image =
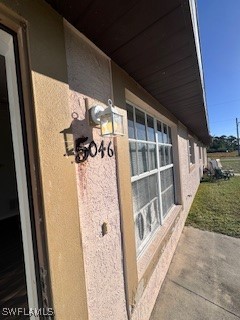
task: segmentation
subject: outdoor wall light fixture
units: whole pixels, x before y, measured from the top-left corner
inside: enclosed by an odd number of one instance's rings
[[[101,132],[101,136],[111,137],[124,135],[123,120],[123,116],[118,113],[114,107],[111,99],[108,99],[108,106],[105,110],[102,106],[98,105],[91,108],[91,115],[92,121],[96,124],[100,125]]]

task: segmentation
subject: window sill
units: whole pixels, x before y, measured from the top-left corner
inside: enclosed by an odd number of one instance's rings
[[[143,277],[149,279],[151,275],[154,270],[157,263],[169,239],[174,231],[175,224],[177,223],[182,207],[181,205],[175,205],[168,214],[167,218],[165,220],[163,225],[159,227],[156,231],[155,237],[153,238],[151,242],[139,257],[137,262],[138,276],[138,281],[140,281]]]

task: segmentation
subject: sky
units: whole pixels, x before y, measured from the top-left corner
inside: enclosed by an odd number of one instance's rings
[[[226,135],[232,135],[236,136],[236,117],[240,123],[240,0],[197,0],[200,37],[204,74],[206,95],[211,135],[217,136]]]

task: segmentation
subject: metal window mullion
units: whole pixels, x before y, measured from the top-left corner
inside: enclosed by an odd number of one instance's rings
[[[159,145],[168,146],[172,146],[172,144],[165,143],[159,142]]]
[[[137,142],[147,144],[156,144],[156,142],[155,141],[151,141],[139,140],[134,139],[130,138],[129,140],[128,138],[129,142]]]
[[[174,165],[172,163],[166,166],[161,167],[159,170],[161,172],[173,167]]]
[[[158,203],[160,210],[160,217],[159,215],[160,221],[160,225],[164,224],[163,223],[163,217],[162,200],[161,191],[160,168],[159,150],[158,138],[157,125],[157,121],[158,120],[154,119],[155,135],[156,143],[157,161],[157,173],[158,191]]]
[[[158,169],[156,169],[146,172],[139,174],[141,175],[136,175],[132,177],[131,178],[131,182],[134,182],[140,180],[140,179],[148,177],[157,173],[158,171]]]

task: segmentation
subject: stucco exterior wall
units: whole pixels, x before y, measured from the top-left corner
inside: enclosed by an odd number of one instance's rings
[[[188,211],[194,198],[194,197],[199,185],[200,179],[199,167],[203,164],[200,162],[199,156],[199,152],[196,139],[194,139],[194,145],[195,163],[190,166],[189,161],[188,145],[188,141],[189,137],[187,128],[180,123],[178,125],[178,137],[179,153],[180,173],[182,185],[182,202],[184,210]]]
[[[122,320],[127,318],[126,309],[122,263],[122,257],[120,223],[120,217],[116,176],[116,167],[115,156],[109,158],[106,154],[102,159],[99,152],[96,157],[90,158],[83,164],[76,165],[76,170],[78,189],[79,212],[81,221],[81,229],[87,291],[87,299],[89,319],[94,320]],[[72,111],[77,113],[79,117],[73,127],[75,138],[83,135],[88,137],[86,144],[94,140],[98,147],[103,139],[100,135],[100,129],[90,125],[88,119],[88,110],[96,104],[106,106],[107,100],[112,97],[111,84],[110,60],[77,31],[72,28],[69,24],[65,23],[65,36],[68,70],[69,92],[69,104]],[[103,222],[107,224],[108,233],[103,236],[102,231]],[[110,138],[104,138],[105,147],[109,144]]]

